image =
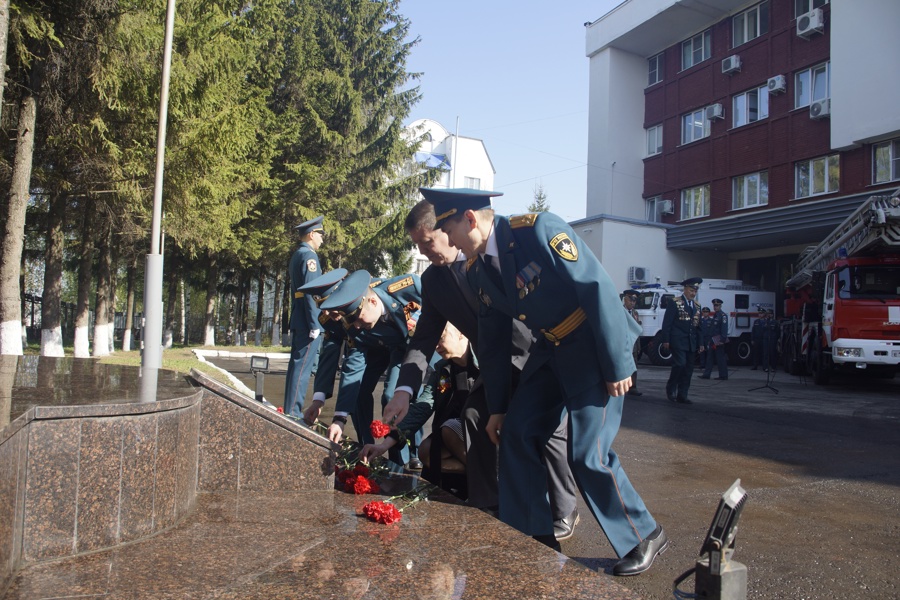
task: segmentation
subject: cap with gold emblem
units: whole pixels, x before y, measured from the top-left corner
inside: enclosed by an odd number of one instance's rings
[[[435,229],[439,229],[444,220],[454,215],[461,214],[467,210],[479,210],[491,207],[491,197],[503,196],[502,192],[491,191],[468,188],[449,188],[445,189],[431,188],[420,188],[423,198],[433,205],[436,217]]]

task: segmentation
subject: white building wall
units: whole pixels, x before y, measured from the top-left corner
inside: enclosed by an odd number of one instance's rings
[[[897,58],[900,54],[900,36],[897,31],[900,24],[900,0],[831,0],[830,22],[826,26],[830,28],[831,50],[831,144],[834,149],[844,149],[863,143],[900,135],[900,110],[897,103],[900,96],[900,79],[897,75]]]

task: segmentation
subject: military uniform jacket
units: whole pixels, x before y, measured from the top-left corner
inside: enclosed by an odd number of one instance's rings
[[[756,342],[762,342],[766,326],[765,320],[760,318],[756,318],[753,323],[751,332],[752,340]]]
[[[318,321],[320,311],[312,295],[300,293],[298,289],[321,275],[321,270],[316,253],[305,241],[293,254],[289,264],[292,300],[289,326],[291,330],[297,330],[303,332],[307,335],[311,330],[319,328]]]
[[[700,331],[699,327],[700,315],[700,309],[697,302],[693,302],[693,310],[689,307],[686,299],[683,295],[671,300],[667,307],[661,330],[661,343],[670,343],[676,350],[697,351],[700,344]]]
[[[711,337],[717,345],[726,343],[728,339],[728,316],[725,312],[720,310],[715,313],[711,318],[713,322]]]
[[[497,216],[494,223],[502,280],[502,291],[491,279],[481,258],[471,259],[468,274],[469,281],[482,301],[479,317],[478,349],[482,375],[491,414],[505,413],[511,389],[511,356],[513,318],[526,325],[537,339],[522,373],[523,382],[538,367],[551,362],[566,393],[572,396],[593,387],[628,379],[635,370],[632,349],[641,327],[622,311],[618,292],[597,258],[565,221],[550,212],[509,218]],[[568,331],[562,338],[552,342],[544,333],[550,331]]]
[[[419,388],[435,355],[435,349],[448,321],[468,338],[476,356],[480,356],[478,349],[478,320],[477,307],[471,307],[452,270],[454,265],[438,266],[431,265],[421,275],[422,289],[422,311],[414,334],[410,339],[396,387],[408,387],[414,390]],[[514,328],[513,353],[512,360],[515,367],[520,370],[527,360],[534,337],[526,326],[518,325]]]
[[[714,322],[712,317],[701,317],[699,326],[700,328],[700,340],[702,345],[707,346],[711,343],[712,338],[715,334],[714,329]]]
[[[466,367],[459,366],[447,359],[441,359],[435,365],[422,391],[411,405],[404,419],[398,425],[398,429],[409,434],[422,428],[433,414],[435,415],[433,427],[435,431],[448,419],[459,418],[468,395],[479,385],[475,382],[479,374],[478,368],[471,364]]]

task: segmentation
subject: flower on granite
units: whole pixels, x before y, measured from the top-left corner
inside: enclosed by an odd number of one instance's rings
[[[355,494],[360,495],[372,493],[372,494],[380,492],[380,487],[374,481],[363,476],[354,476],[352,480],[348,480],[345,484],[345,488],[347,491],[351,491]]]
[[[374,438],[378,439],[386,437],[390,432],[390,427],[386,424],[378,420],[373,420],[370,425],[370,430]]]
[[[284,410],[283,407],[277,407],[276,410],[276,412],[283,414],[284,414]]]
[[[359,462],[353,469],[353,473],[365,477],[370,477],[370,469],[365,465]]]
[[[382,501],[372,501],[363,506],[363,514],[369,519],[379,523],[390,524],[400,521],[402,517],[401,512],[391,503]]]

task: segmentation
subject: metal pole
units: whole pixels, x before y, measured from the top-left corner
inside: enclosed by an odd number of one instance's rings
[[[175,0],[167,0],[166,22],[157,143],[157,154],[151,237],[151,252],[146,256],[144,304],[145,325],[142,332],[143,349],[142,356],[142,366],[149,368],[160,368],[162,360],[162,322],[163,306],[162,297],[163,275],[163,259],[160,249],[163,179],[168,98],[175,11]]]

